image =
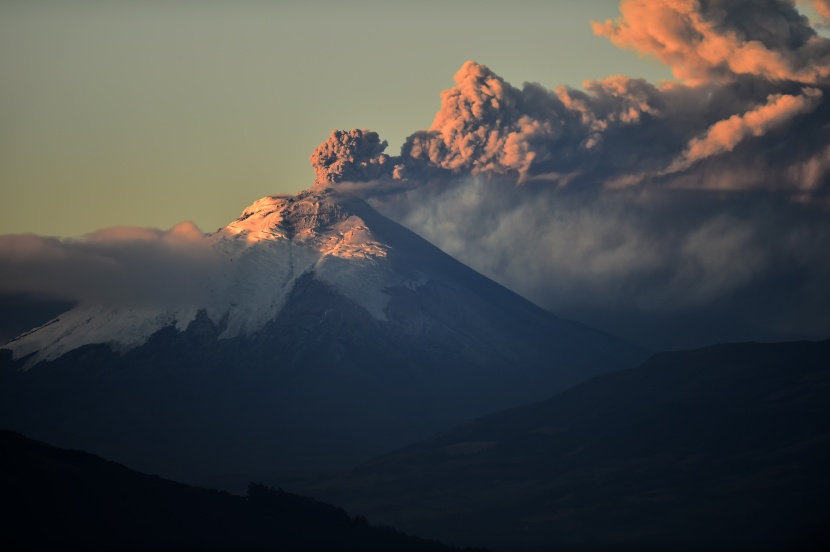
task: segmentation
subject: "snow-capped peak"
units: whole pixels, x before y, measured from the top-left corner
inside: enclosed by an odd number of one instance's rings
[[[294,242],[317,247],[324,256],[329,255],[346,258],[372,259],[385,256],[387,248],[375,240],[364,221],[346,210],[325,192],[304,192],[296,196],[268,196],[258,200],[244,210],[242,215],[217,233],[219,239],[238,238],[252,244],[270,240],[288,239]]]
[[[389,246],[378,241],[363,219],[353,213],[331,192],[315,190],[302,192],[296,196],[269,196],[258,200],[244,210],[240,217],[215,233],[205,236],[218,268],[193,284],[200,287],[201,303],[142,308],[119,305],[81,305],[40,328],[30,331],[6,345],[16,359],[32,354],[25,366],[30,367],[42,360],[52,360],[82,345],[97,343],[108,343],[114,350],[125,351],[141,345],[158,330],[173,325],[180,331],[185,330],[200,310],[204,310],[213,322],[225,326],[219,338],[227,338],[254,333],[277,316],[299,277],[307,273],[363,307],[375,317],[384,321],[384,310],[389,298],[384,290],[396,282],[386,261]]]

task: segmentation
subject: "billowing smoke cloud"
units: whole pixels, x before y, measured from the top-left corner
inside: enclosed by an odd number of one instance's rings
[[[205,298],[200,295],[204,289],[198,283],[214,270],[218,262],[201,231],[189,221],[165,231],[150,228],[118,227],[100,230],[79,239],[63,239],[30,235],[0,235],[0,296],[16,296],[27,295],[84,304],[102,303],[125,306],[156,306],[174,304],[199,304]]]
[[[666,108],[665,101],[657,88],[642,79],[634,79],[619,75],[602,80],[585,82],[585,92],[561,86],[556,92],[558,97],[567,109],[579,114],[579,120],[583,127],[587,129],[588,137],[584,145],[588,150],[594,147],[601,141],[603,134],[617,127],[641,123],[645,117],[662,117]]]
[[[469,175],[511,176],[521,182],[545,179],[556,185],[586,188],[654,185],[730,189],[789,189],[801,199],[826,197],[826,187],[814,177],[810,187],[787,178],[808,165],[812,174],[824,173],[823,158],[814,148],[828,139],[824,126],[829,108],[825,100],[830,72],[830,41],[817,35],[791,1],[705,2],[660,0],[655,2],[623,1],[618,21],[593,24],[597,33],[671,64],[680,81],[656,85],[621,75],[584,83],[583,91],[562,86],[552,91],[528,82],[521,89],[511,86],[485,66],[469,61],[455,75],[456,85],[442,94],[441,107],[429,129],[412,134],[402,147],[400,158],[384,154],[385,142],[369,131],[335,132],[311,157],[320,182],[377,180],[379,193],[394,180],[416,182]],[[794,149],[792,136],[801,136],[805,143]],[[700,177],[702,169],[708,174],[703,184]]]
[[[525,94],[509,85],[484,66],[468,61],[455,75],[456,86],[442,93],[442,106],[429,130],[410,137],[402,150],[403,156],[407,161],[436,167],[458,173],[476,174],[482,172],[501,174],[511,172],[524,176],[537,156],[548,157],[552,154],[547,147],[563,135],[563,126],[555,112],[558,106],[534,101],[533,92]]]
[[[810,26],[808,20],[798,12],[792,2],[781,0],[624,0],[621,5],[622,16],[616,20],[593,24],[594,32],[610,38],[613,43],[655,57],[672,67],[675,76],[692,84],[713,81],[730,81],[742,75],[755,75],[772,80],[790,80],[812,84],[826,83],[830,72],[830,49],[826,40],[820,38]]]
[[[688,168],[697,161],[719,154],[733,151],[738,144],[749,136],[763,136],[771,129],[781,126],[797,115],[814,110],[822,97],[822,91],[812,88],[806,88],[800,96],[777,94],[769,96],[766,103],[742,115],[734,115],[727,119],[713,124],[703,136],[692,139],[681,156],[667,169],[666,173],[676,172]]]
[[[359,189],[375,206],[470,265],[558,313],[591,323],[655,347],[692,346],[725,339],[820,338],[830,334],[830,264],[822,253],[830,244],[830,124],[830,41],[817,35],[791,1],[743,1],[625,0],[618,20],[592,24],[596,34],[669,64],[678,80],[657,85],[620,75],[584,83],[582,90],[565,87],[550,90],[533,83],[514,88],[483,65],[468,61],[455,76],[456,85],[442,94],[441,108],[429,128],[409,136],[398,157],[384,159]],[[355,170],[363,173],[366,155]],[[814,4],[819,13],[826,1]]]
[[[391,174],[393,168],[390,162],[390,157],[383,153],[388,145],[386,141],[380,141],[378,134],[370,131],[354,129],[350,131],[344,131],[334,130],[328,139],[314,150],[310,158],[311,163],[316,175],[315,184],[324,187],[329,184],[346,181],[367,181]]]
[[[438,170],[450,175],[503,174],[516,175],[520,181],[552,171],[558,174],[578,169],[591,149],[596,156],[603,135],[659,115],[664,102],[659,90],[643,80],[618,76],[586,83],[586,92],[563,87],[551,92],[536,84],[528,83],[520,90],[505,82],[485,66],[469,61],[455,75],[456,86],[442,93],[442,106],[429,129],[415,133],[403,144],[401,157],[394,162],[406,169],[398,173],[414,179],[434,176]]]

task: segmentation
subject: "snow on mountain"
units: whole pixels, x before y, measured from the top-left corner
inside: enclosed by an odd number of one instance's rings
[[[360,200],[337,191],[314,189],[292,197],[265,197],[247,208],[239,219],[204,239],[214,258],[193,282],[198,300],[143,308],[121,305],[81,306],[7,344],[0,354],[0,425],[61,445],[90,451],[154,473],[186,481],[206,481],[229,474],[340,469],[486,413],[540,399],[597,374],[637,365],[647,352],[593,329],[555,316],[469,268]]]
[[[70,351],[87,344],[103,343],[122,353],[145,343],[149,337],[163,328],[173,325],[180,331],[184,331],[202,309],[215,324],[224,326],[220,339],[252,334],[278,315],[298,277],[313,271],[314,277],[364,308],[377,320],[386,320],[384,309],[390,299],[383,289],[401,283],[386,264],[389,246],[377,241],[363,219],[347,210],[332,191],[304,191],[296,196],[270,196],[260,199],[244,210],[240,217],[217,232],[206,236],[212,251],[220,261],[220,269],[193,284],[202,288],[203,304],[170,305],[163,308],[101,305],[81,305],[57,318],[14,339],[3,347],[11,350],[15,360],[30,355],[25,364],[27,369],[39,362],[53,360]]]

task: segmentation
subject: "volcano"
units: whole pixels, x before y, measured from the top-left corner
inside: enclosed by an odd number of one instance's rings
[[[469,268],[352,195],[320,187],[291,196],[270,196],[253,203],[235,222],[204,238],[217,266],[193,284],[201,300],[153,306],[81,305],[7,343],[0,352],[0,425],[59,446],[83,449],[149,472],[193,483],[217,482],[222,477],[271,473],[310,473],[343,468],[486,413],[544,398],[598,374],[633,366],[645,359],[646,351],[591,328],[553,315]]]

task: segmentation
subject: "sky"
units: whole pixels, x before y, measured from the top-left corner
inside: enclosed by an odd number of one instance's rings
[[[203,234],[229,222],[258,197],[316,186],[353,193],[465,263],[547,309],[654,349],[689,348],[723,341],[819,339],[830,337],[830,66],[830,1],[752,0],[625,0],[618,2],[417,3],[121,2],[0,2],[0,69],[13,76],[0,83],[0,178],[3,182],[0,224],[0,301],[19,313],[32,298],[84,303],[133,296],[151,301],[170,296],[171,289],[135,284],[137,274],[189,275],[202,270]]]
[[[28,232],[58,236],[79,236],[107,226],[131,225],[167,228],[187,219],[209,232],[230,222],[253,200],[273,193],[294,193],[311,185],[314,178],[307,156],[335,129],[371,128],[383,135],[395,151],[412,131],[427,127],[440,106],[439,92],[452,85],[452,75],[467,59],[486,63],[515,85],[530,80],[551,87],[622,73],[655,80],[672,76],[662,64],[616,48],[591,32],[590,22],[618,15],[616,1],[394,1],[189,1],[1,0],[0,9],[0,234]]]

